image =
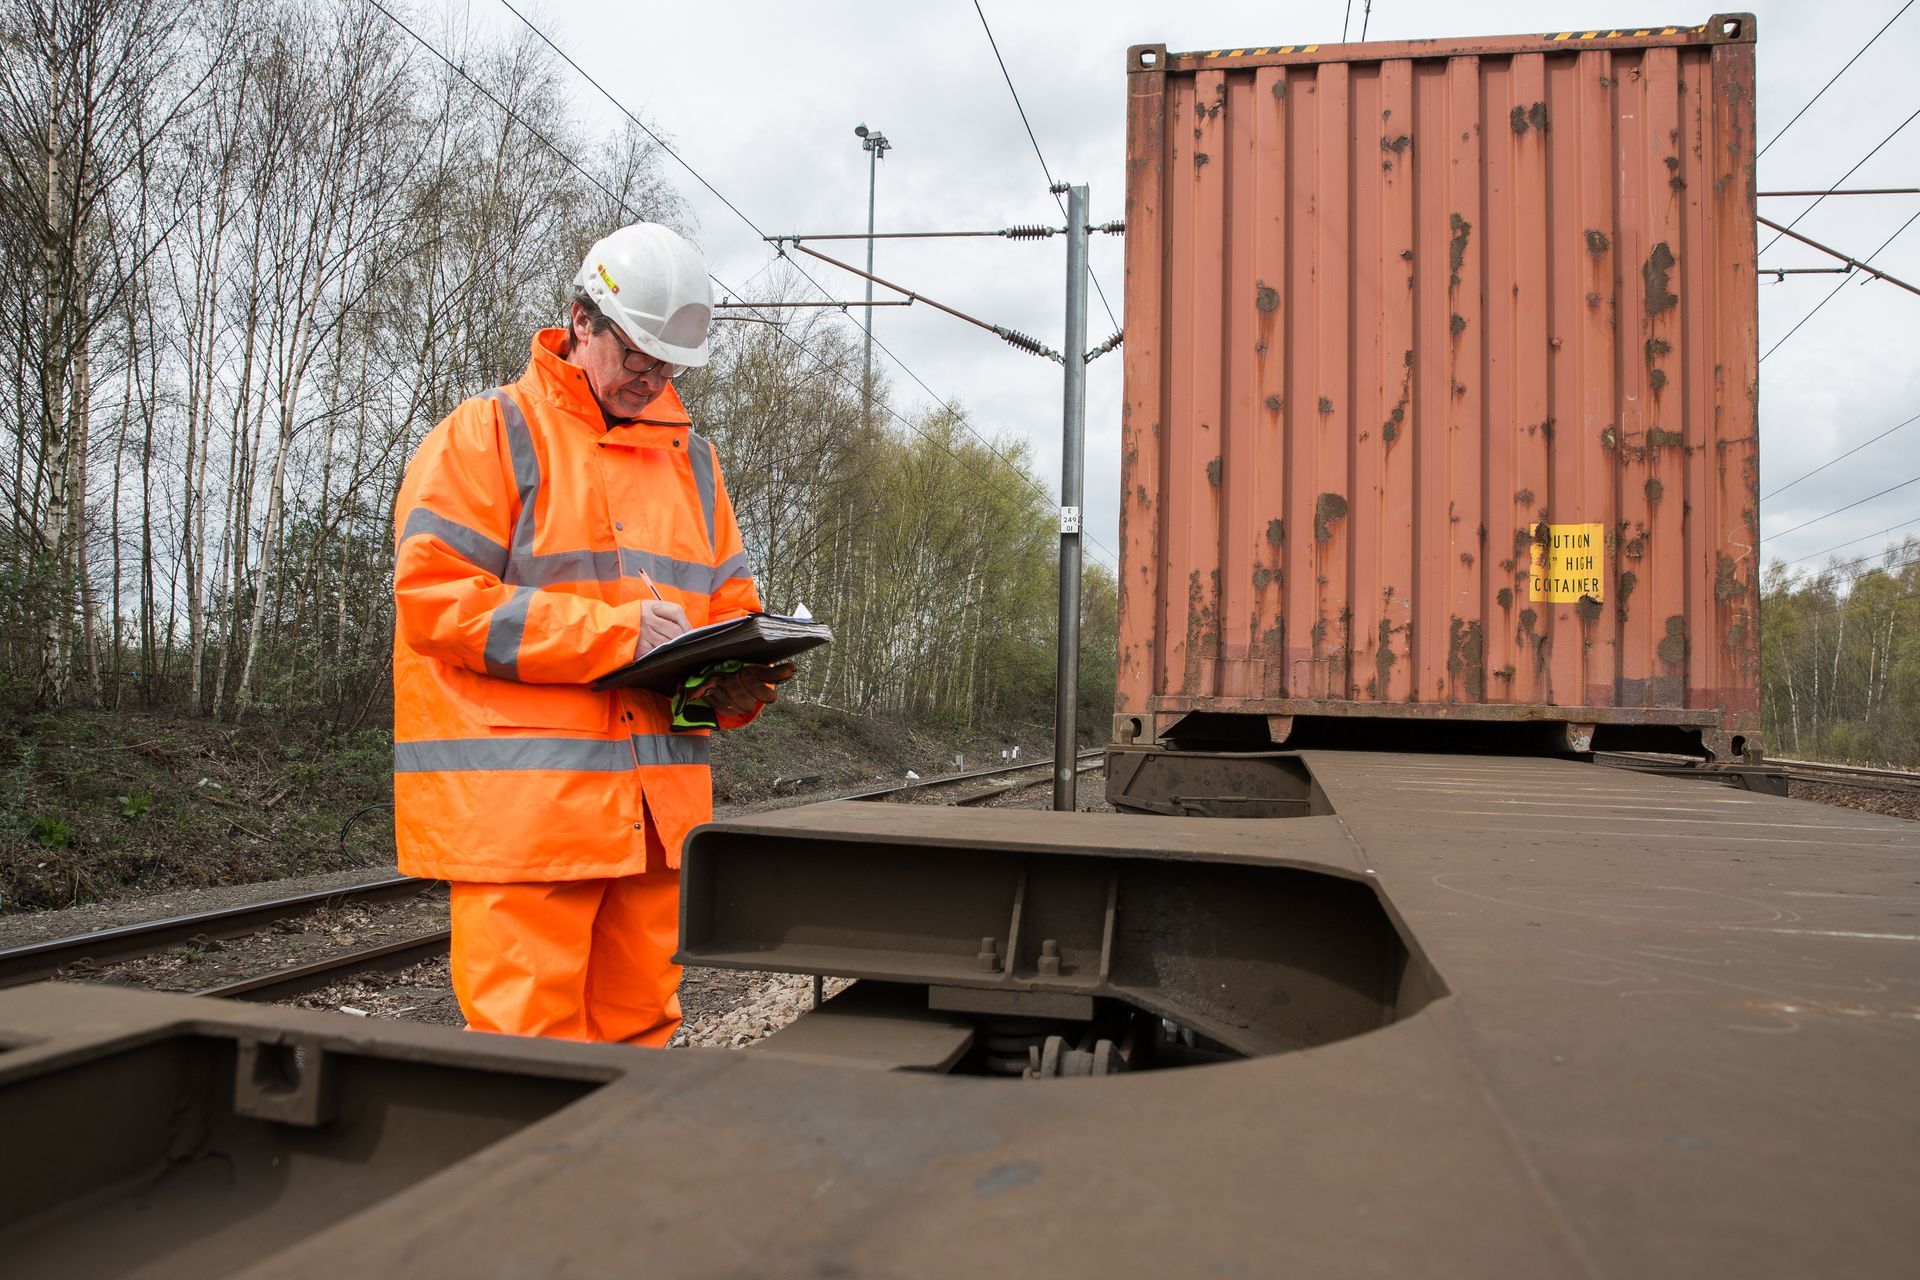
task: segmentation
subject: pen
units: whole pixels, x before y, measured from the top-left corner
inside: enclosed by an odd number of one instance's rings
[[[657,600],[665,602],[653,581],[644,569],[639,569],[638,573],[642,581]]]

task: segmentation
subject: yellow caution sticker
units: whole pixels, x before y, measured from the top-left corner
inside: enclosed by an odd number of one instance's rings
[[[1533,526],[1530,556],[1530,601],[1537,603],[1576,603],[1584,598],[1604,602],[1605,560],[1605,525],[1598,523],[1564,524],[1539,523]]]
[[[597,266],[597,273],[611,293],[615,294],[619,293],[619,287],[609,274],[605,266],[602,264]]]

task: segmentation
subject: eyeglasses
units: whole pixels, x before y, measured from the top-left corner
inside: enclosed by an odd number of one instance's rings
[[[630,374],[646,375],[658,372],[670,381],[684,371],[685,366],[673,364],[652,357],[628,344],[614,329],[610,328],[605,332],[620,349],[623,368]]]

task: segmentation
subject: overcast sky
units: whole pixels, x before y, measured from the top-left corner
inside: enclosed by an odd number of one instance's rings
[[[1061,220],[972,2],[639,4],[584,0],[530,6],[514,1],[585,69],[666,136],[697,171],[768,233],[864,230],[869,166],[853,126],[881,129],[895,147],[879,165],[878,219],[880,230],[972,229]],[[1176,50],[1339,41],[1347,7],[1341,0],[1298,3],[981,2],[1054,178],[1090,184],[1093,222],[1123,217],[1124,55],[1129,44],[1157,42]],[[1858,277],[1762,364],[1762,495],[1920,412],[1920,297]],[[923,306],[876,310],[876,336],[934,391],[965,406],[985,434],[1029,440],[1049,486],[1058,486],[1061,420],[1060,369]],[[1904,14],[1761,159],[1760,190],[1828,188],[1920,106],[1920,7]],[[1920,474],[1920,421],[1763,503],[1764,555],[1790,561],[1837,547],[1847,560],[1920,530],[1920,482],[1795,530],[1804,523]],[[1061,346],[1065,249],[1057,240],[880,242],[875,270],[925,294]],[[1759,135],[1770,140],[1907,0],[1758,1]],[[1704,22],[1713,10],[1684,0],[1460,0],[1447,4],[1375,0],[1369,39],[1463,36]],[[1111,355],[1089,366],[1087,505],[1091,556],[1115,559],[1121,360]],[[1865,259],[1920,209],[1920,196],[1830,197],[1796,229]],[[771,260],[752,229],[672,164],[716,276],[746,286]],[[1760,349],[1765,353],[1844,278],[1808,274],[1760,286]],[[1920,186],[1920,120],[1913,122],[1846,181],[1848,186]],[[1093,241],[1092,267],[1116,314],[1121,310],[1122,252],[1118,236]],[[1920,283],[1920,225],[1912,226],[1873,261],[1888,273]],[[450,0],[480,27],[504,33],[518,24],[498,0]],[[614,109],[582,80],[575,99],[588,127],[610,130]],[[1760,255],[1764,266],[1832,265],[1788,240]],[[862,282],[815,263],[808,268],[837,298],[859,298]],[[878,350],[875,357],[908,404],[931,400]],[[1787,223],[1810,199],[1762,199],[1762,213]],[[1113,329],[1096,297],[1089,316],[1090,345]],[[1365,0],[1353,0],[1350,39],[1359,40]]]

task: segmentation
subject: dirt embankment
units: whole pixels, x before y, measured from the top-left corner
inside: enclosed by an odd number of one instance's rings
[[[174,714],[75,711],[0,716],[0,914],[147,896],[175,889],[246,883],[393,864],[390,734],[374,731],[330,738],[273,723],[218,724]],[[718,736],[714,751],[716,805],[746,809],[776,798],[897,779],[909,768],[923,774],[951,770],[957,753],[976,767],[1019,742],[1024,756],[1047,752],[1044,730],[1029,729],[1019,738],[864,718],[821,707],[780,704],[743,732]]]

